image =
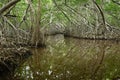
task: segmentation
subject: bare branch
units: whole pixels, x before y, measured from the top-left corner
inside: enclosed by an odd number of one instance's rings
[[[4,6],[0,9],[0,15],[12,6],[20,1],[21,0],[13,0],[11,1]]]
[[[112,2],[118,5],[120,5],[120,3],[116,1],[112,0]]]
[[[67,19],[69,21],[72,23],[70,19],[67,15],[57,4],[55,0],[53,0],[53,1],[55,5],[62,13]]]
[[[19,27],[20,27],[22,23],[26,20],[26,16],[29,8],[30,6],[30,5],[29,3],[25,11],[21,21],[18,26]]]
[[[103,24],[105,25],[105,19],[104,14],[102,10],[98,4],[97,5],[96,1],[93,0],[93,2],[97,7],[100,12],[101,15],[103,20]]]

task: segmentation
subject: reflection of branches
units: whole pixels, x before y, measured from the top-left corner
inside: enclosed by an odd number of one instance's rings
[[[76,48],[76,45],[75,45],[71,47],[68,51],[66,55],[66,57],[69,56],[69,55],[72,51],[73,50]]]
[[[97,73],[101,66],[102,65],[105,54],[105,52],[103,52],[101,59],[98,66],[96,68],[92,75],[93,76],[95,76],[96,72]]]
[[[105,46],[101,46],[102,50],[100,51],[102,51],[102,55],[97,67],[95,69],[91,76],[92,79],[94,80],[96,74],[99,70],[103,62],[105,55],[105,49],[104,51]]]

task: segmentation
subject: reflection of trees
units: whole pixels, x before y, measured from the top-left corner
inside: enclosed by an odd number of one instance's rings
[[[52,80],[79,80],[83,79],[85,80],[90,79],[94,80],[111,79],[111,78],[119,76],[120,72],[119,66],[120,66],[119,61],[120,63],[120,56],[119,51],[120,53],[119,45],[114,42],[110,41],[98,41],[80,40],[76,40],[72,39],[68,42],[66,38],[65,42],[58,42],[56,46],[53,41],[48,48],[47,46],[47,49],[41,49],[33,50],[34,55],[33,56],[26,64],[30,66],[30,71],[32,72],[34,79],[35,80],[40,80],[38,79],[45,80],[47,77],[47,79]]]
[[[99,51],[97,51],[97,55],[95,65],[94,63],[95,66],[91,75],[91,78],[94,80],[96,79],[96,76],[100,69],[103,63],[104,58],[105,54],[105,51],[106,47],[105,42],[102,42],[102,45],[98,45],[99,49]],[[102,77],[100,77],[98,78],[102,80]]]

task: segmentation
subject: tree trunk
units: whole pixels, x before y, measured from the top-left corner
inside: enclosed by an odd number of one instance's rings
[[[40,30],[41,22],[40,24],[41,14],[41,2],[42,1],[38,0],[38,8],[35,15],[34,14],[35,18],[34,16],[33,29],[31,41],[31,45],[36,46],[36,47],[39,46],[44,46],[45,42],[44,44],[44,36]]]

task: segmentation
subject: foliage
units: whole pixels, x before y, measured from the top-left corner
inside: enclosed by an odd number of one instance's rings
[[[55,0],[41,0],[42,9],[41,12],[42,17],[41,15],[42,26],[45,26],[45,23],[63,23],[65,24],[70,22],[71,19],[71,22],[72,20],[74,24],[74,19],[77,20],[79,20],[76,18],[83,19],[82,17],[78,17],[77,13],[79,13],[83,15],[84,17],[84,14],[88,15],[90,14],[91,16],[91,11],[87,13],[86,12],[87,7],[92,8],[95,6],[92,6],[92,1],[90,0],[71,0],[73,1],[67,0],[57,0],[56,2],[59,7],[61,10],[58,9],[56,5],[55,5],[53,1]],[[119,26],[120,28],[119,24],[120,14],[119,16],[120,5],[118,5],[114,3],[113,2],[108,0],[104,0],[103,2],[100,0],[96,0],[99,5],[103,6],[104,13],[106,18],[106,21],[113,25],[117,27]],[[12,11],[11,14],[16,14],[18,17],[18,21],[20,21],[23,15],[25,8],[26,10],[27,4],[26,5],[25,0],[20,0],[22,1],[18,3]],[[8,0],[6,0],[2,1],[4,0],[0,1],[0,6],[1,6],[8,2]],[[39,1],[36,0],[32,2],[34,3],[33,4],[34,8],[38,7],[37,6],[37,2]],[[69,20],[66,18],[65,13],[68,16],[70,20]],[[94,18],[94,16],[92,17],[88,16],[91,18]],[[64,11],[65,14],[63,14]],[[93,15],[93,10],[92,13]],[[81,16],[80,14],[79,16]]]
[[[7,20],[8,19],[13,23],[14,27],[19,28],[26,31],[27,32],[31,33],[34,31],[31,31],[32,29],[36,27],[36,26],[41,28],[48,27],[55,27],[56,25],[56,24],[63,27],[78,26],[89,26],[90,28],[95,30],[98,27],[102,29],[101,26],[107,27],[104,25],[108,24],[113,27],[120,27],[120,8],[119,1],[115,0],[78,0],[33,0],[21,0],[19,3],[15,4],[11,10],[9,9],[5,12],[8,14],[13,16],[7,16]],[[0,7],[3,8],[1,7],[5,5],[11,0],[3,0],[1,1],[0,2]],[[31,4],[25,3],[27,2],[25,1],[31,1]],[[38,2],[38,1],[40,1],[40,8]],[[4,23],[1,18],[1,22],[0,23]],[[8,26],[11,24],[7,24],[6,28]],[[6,12],[9,11],[8,13]],[[16,17],[11,17],[14,16]],[[37,21],[37,26],[36,24]],[[27,9],[28,7],[28,11]],[[38,24],[39,22],[39,26]],[[30,4],[30,7],[29,5]],[[39,10],[41,11],[38,11]]]

